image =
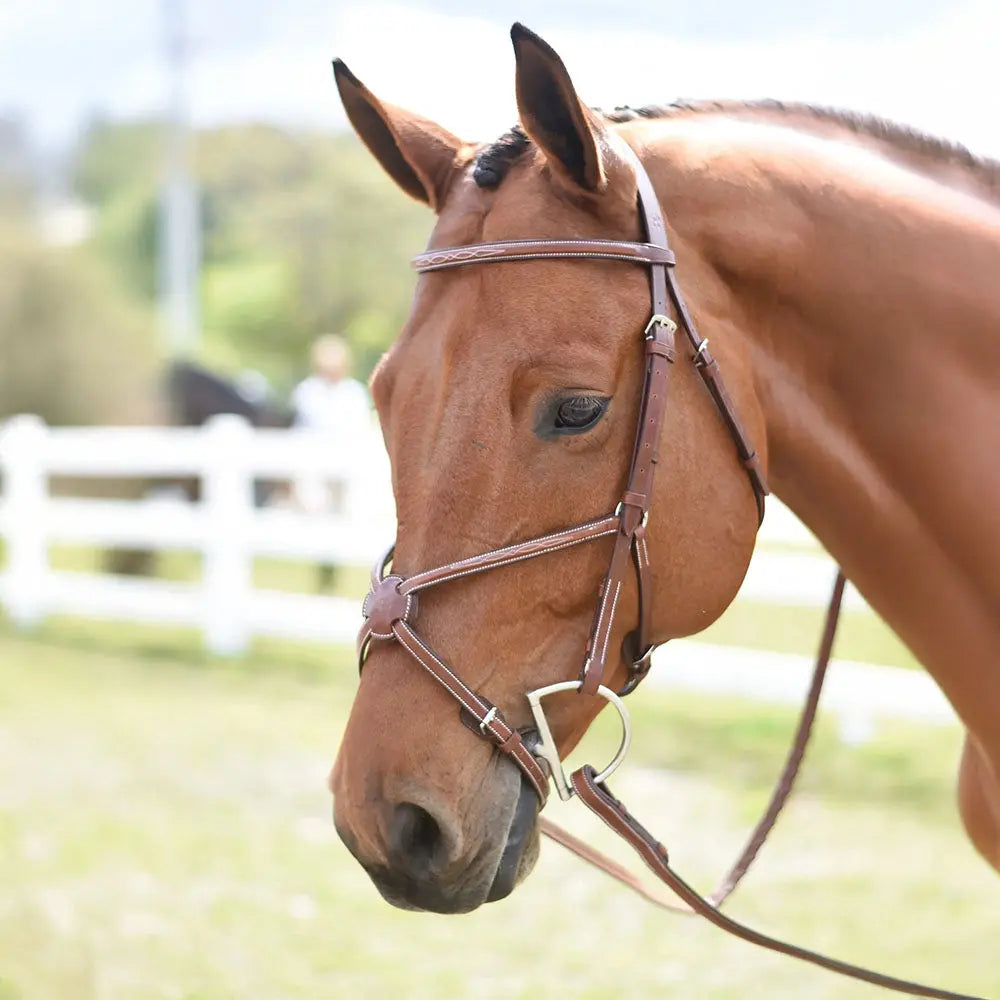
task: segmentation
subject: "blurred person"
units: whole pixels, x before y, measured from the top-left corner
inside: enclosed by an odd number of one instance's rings
[[[372,429],[372,411],[367,392],[363,385],[349,375],[351,360],[350,349],[343,337],[329,334],[315,339],[311,351],[313,372],[294,389],[291,399],[294,412],[294,427],[320,433],[330,438],[331,446],[340,449],[345,460],[345,472],[352,467],[351,456],[359,445],[363,445]],[[344,481],[331,482],[321,476],[303,476],[293,486],[294,501],[307,512],[320,513],[334,510],[343,511],[345,496]],[[334,581],[336,567],[327,563],[319,566],[318,589],[328,589]]]
[[[361,383],[349,376],[351,358],[349,346],[341,336],[327,334],[314,341],[311,352],[313,374],[304,379],[293,391],[292,402],[295,412],[294,426],[336,434],[344,440],[352,440],[355,433],[369,429],[371,424],[371,409],[367,392]]]

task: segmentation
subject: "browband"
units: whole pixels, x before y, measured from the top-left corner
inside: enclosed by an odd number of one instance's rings
[[[538,239],[526,239],[450,247],[423,252],[413,258],[412,265],[419,273],[456,267],[480,262],[519,261],[547,258],[580,259],[589,258],[664,265],[675,264],[674,254],[669,248],[648,243],[597,239],[550,240]]]

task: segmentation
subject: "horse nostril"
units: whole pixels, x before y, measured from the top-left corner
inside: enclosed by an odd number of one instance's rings
[[[395,806],[389,827],[389,856],[394,866],[414,879],[425,880],[439,864],[446,861],[447,847],[441,826],[431,813],[421,807],[411,803],[402,803]]]

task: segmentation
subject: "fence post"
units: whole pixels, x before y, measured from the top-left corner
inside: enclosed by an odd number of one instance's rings
[[[203,594],[202,621],[206,646],[213,654],[236,655],[245,652],[250,636],[249,604],[252,591],[253,553],[251,546],[252,519],[254,515],[252,461],[253,429],[241,416],[221,413],[205,424],[205,462],[202,472],[202,498],[205,533],[203,555]]]
[[[39,416],[21,415],[8,420],[0,433],[0,468],[3,474],[5,501],[7,568],[5,575],[5,585],[0,593],[8,615],[14,624],[21,628],[31,628],[40,622],[44,614],[44,594],[48,565],[46,535],[47,477],[44,458],[45,445],[48,429]]]
[[[377,425],[372,423],[342,445],[339,474],[343,489],[343,512],[347,518],[368,530],[394,529],[396,516],[391,484],[391,473],[383,439]]]

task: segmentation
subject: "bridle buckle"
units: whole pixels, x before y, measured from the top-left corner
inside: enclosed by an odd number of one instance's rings
[[[640,656],[628,664],[628,674],[625,684],[618,692],[619,698],[624,698],[633,692],[648,674],[651,667],[651,656],[655,649],[655,645],[649,644]]]
[[[623,500],[618,502],[613,514],[617,518],[621,519],[627,502]],[[649,512],[648,508],[642,511],[640,522],[641,526],[645,528],[648,524],[649,516]]]
[[[667,328],[672,336],[678,329],[676,322],[666,315],[655,313],[651,317],[644,330],[644,335],[646,339],[650,339],[655,336],[654,329],[655,326],[663,326]]]
[[[478,724],[479,729],[482,735],[488,735],[488,728],[498,714],[498,709],[496,705],[491,706],[486,714]]]

